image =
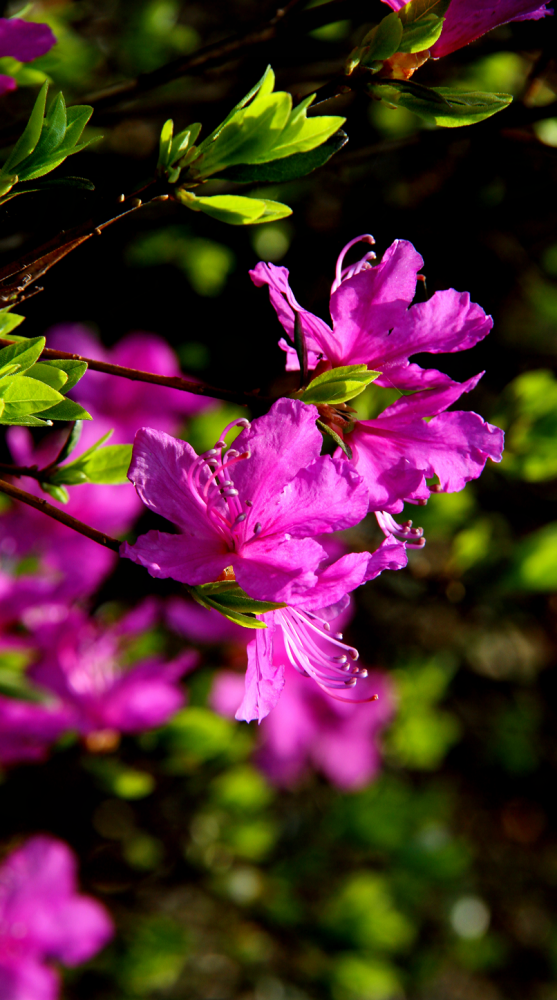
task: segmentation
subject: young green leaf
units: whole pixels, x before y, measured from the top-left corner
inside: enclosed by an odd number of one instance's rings
[[[347,119],[336,116],[321,115],[308,118],[306,113],[316,95],[314,94],[302,101],[291,112],[289,118],[278,139],[271,148],[271,156],[268,150],[258,153],[255,159],[246,162],[264,162],[289,156],[308,152],[319,146],[337,132]]]
[[[51,496],[57,501],[65,504],[69,502],[69,495],[67,490],[62,486],[58,486],[48,482],[40,482],[39,484],[42,490]]]
[[[28,157],[34,150],[39,140],[43,126],[43,120],[49,81],[45,81],[39,93],[25,129],[0,172],[0,176],[4,177],[13,173],[16,166]]]
[[[409,81],[391,80],[383,82],[375,81],[367,87],[372,93],[394,107],[402,107],[413,112],[432,124],[444,127],[460,127],[481,121],[502,110],[512,102],[512,96],[507,94],[473,92],[469,93],[444,87],[427,88]]]
[[[263,75],[257,83],[251,89],[234,107],[219,126],[205,139],[202,145],[205,149],[218,137],[220,133],[238,111],[242,109],[257,95],[264,96],[273,92],[275,81],[275,75],[270,65],[268,65]]]
[[[159,156],[157,166],[160,169],[165,167],[169,164],[170,156],[170,152],[172,144],[173,132],[174,124],[172,119],[168,119],[162,127],[159,142]]]
[[[63,399],[61,402],[39,413],[39,416],[53,420],[73,421],[90,420],[94,418],[79,404],[69,399]]]
[[[292,106],[292,97],[284,91],[262,96],[258,95],[251,104],[237,112],[222,129],[210,145],[206,146],[205,142],[198,147],[199,155],[191,169],[193,176],[208,177],[228,166],[240,163],[263,162],[277,157],[265,154],[275,146],[288,121]]]
[[[364,65],[368,66],[375,62],[382,62],[389,58],[397,52],[402,38],[403,30],[402,22],[395,11],[388,15],[373,29],[365,36],[360,47],[362,54],[359,61]]]
[[[111,445],[104,448],[96,448],[84,453],[71,463],[59,466],[49,478],[50,482],[59,485],[63,484],[74,485],[78,483],[91,482],[102,484],[120,484],[127,481],[127,472],[131,461],[132,445]]]
[[[5,407],[3,415],[4,421],[15,419],[19,417],[38,413],[48,407],[63,400],[63,396],[44,382],[22,375],[17,374],[0,383],[0,394],[4,401]]]
[[[27,369],[27,375],[40,381],[59,391],[64,387],[68,380],[66,373],[62,369],[39,362]]]
[[[351,448],[328,424],[321,420],[317,420],[316,424],[324,434],[325,433],[332,438],[345,454],[349,460],[352,460],[353,456]]]
[[[348,137],[344,131],[340,130],[325,142],[311,151],[304,153],[296,153],[278,160],[260,164],[242,164],[226,169],[220,178],[241,183],[283,183],[306,175],[325,164],[328,160],[346,144]]]
[[[201,211],[221,221],[233,225],[249,225],[273,221],[284,218],[293,213],[290,207],[281,203],[263,199],[256,199],[233,195],[220,195],[204,197],[197,197],[190,191],[178,189],[176,193],[177,198],[187,207],[195,211]]]
[[[69,359],[62,359],[46,360],[42,359],[41,365],[51,366],[61,370],[67,376],[67,380],[64,386],[64,395],[71,390],[84,375],[88,367],[86,362]]]
[[[368,370],[365,365],[355,365],[353,366],[342,366],[325,372],[311,381],[299,398],[305,403],[319,405],[340,403],[345,402],[356,397],[373,381],[379,376],[380,372]]]
[[[448,9],[450,0],[412,0],[397,12],[403,27],[402,38],[397,51],[408,53],[420,52],[428,49],[436,42],[440,35],[443,27],[444,17]]]
[[[46,341],[44,337],[39,337],[30,339],[23,338],[5,347],[0,350],[0,367],[10,363],[17,363],[19,366],[20,374],[35,364],[44,349]]]
[[[0,337],[4,337],[23,322],[25,317],[15,314],[10,311],[12,307],[8,306],[0,310]]]

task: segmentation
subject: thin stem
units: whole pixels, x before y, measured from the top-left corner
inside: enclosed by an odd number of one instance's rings
[[[45,500],[38,498],[3,480],[0,480],[0,492],[14,499],[24,503],[44,513],[50,517],[76,531],[103,546],[119,552],[121,543],[108,535],[93,528],[50,504]]]
[[[86,363],[91,370],[126,378],[131,380],[145,382],[209,397],[238,403],[242,405],[247,405],[251,402],[274,402],[274,397],[262,397],[256,390],[251,392],[239,392],[219,388],[187,380],[179,376],[166,376],[99,361],[76,354],[45,348],[40,356],[47,359],[77,360]],[[0,347],[14,342],[7,339],[0,339]]]

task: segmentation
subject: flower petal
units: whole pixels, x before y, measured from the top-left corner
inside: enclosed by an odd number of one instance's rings
[[[271,613],[266,616],[267,629],[257,632],[255,639],[248,644],[248,664],[245,680],[245,691],[243,700],[236,713],[235,718],[249,722],[256,718],[260,723],[276,705],[284,685],[284,665],[274,666],[272,652],[274,625]]]
[[[197,585],[215,581],[232,561],[232,557],[225,544],[217,538],[197,538],[187,535],[176,535],[152,530],[138,538],[135,544],[123,543],[120,549],[121,557],[128,558],[146,568],[151,576],[158,578],[171,578],[190,585]]]
[[[57,41],[49,25],[36,23],[17,18],[0,18],[0,57],[10,56],[21,62],[29,62],[47,53]]]
[[[397,240],[386,251],[380,264],[361,271],[352,277],[344,280],[332,295],[330,305],[334,326],[332,335],[328,341],[326,355],[334,366],[369,362],[371,357],[380,357],[385,344],[385,336],[402,318],[415,293],[417,274],[423,264],[423,260],[409,241]]]
[[[235,555],[229,560],[234,568],[237,582],[247,594],[256,599],[291,604],[298,595],[303,594],[314,586],[316,581],[315,571],[326,555],[324,549],[314,540],[310,538],[297,539],[281,538],[274,536],[270,538],[258,538],[251,544],[244,547],[241,556]]]
[[[260,262],[249,274],[254,284],[259,287],[265,284],[269,286],[269,298],[280,322],[291,341],[294,342],[294,332],[295,314],[299,316],[309,355],[308,364],[311,369],[316,367],[319,355],[324,353],[332,332],[325,322],[299,305],[290,288],[288,279],[290,275],[287,268],[269,263]],[[299,370],[299,363],[296,355],[296,363],[289,357],[290,370]]]

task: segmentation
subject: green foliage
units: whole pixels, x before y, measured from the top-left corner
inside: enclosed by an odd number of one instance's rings
[[[421,52],[429,48],[437,41],[443,28],[444,18],[449,6],[450,0],[412,0],[397,12],[403,27],[401,42],[398,51],[408,53]]]
[[[500,423],[506,430],[505,450],[501,467],[502,471],[511,476],[531,482],[539,482],[557,477],[557,380],[552,372],[543,369],[526,372],[518,376],[506,388],[495,421]]]
[[[362,43],[362,49],[360,59],[363,65],[373,67],[375,63],[381,64],[397,52],[402,38],[403,28],[399,15],[394,11],[388,15],[374,28],[366,35]]]
[[[334,1000],[395,1000],[403,996],[400,976],[394,966],[384,960],[365,957],[355,954],[345,953],[336,960],[333,973],[333,994]]]
[[[535,591],[546,592],[557,591],[557,522],[552,522],[527,536],[515,546],[512,557],[510,569],[504,580],[505,585],[510,588],[516,588],[527,591]]]
[[[255,600],[247,596],[243,590],[233,581],[223,581],[188,588],[195,600],[204,607],[216,610],[226,618],[246,628],[255,629],[266,628],[265,622],[257,620],[256,615],[261,615],[267,612],[285,607],[284,604],[272,602]]]
[[[344,130],[340,129],[320,145],[307,152],[295,153],[281,159],[260,164],[241,164],[227,168],[221,178],[241,183],[283,183],[306,175],[323,165],[337,152],[346,145],[348,138]]]
[[[232,195],[219,195],[203,197],[198,197],[191,192],[182,188],[176,191],[176,195],[179,201],[187,207],[194,211],[200,211],[222,222],[232,225],[250,225],[282,219],[292,214],[292,209],[287,205],[271,200]]]
[[[56,361],[38,361],[45,346],[45,337],[30,339],[19,337],[14,342],[0,350],[0,423],[30,426],[43,426],[52,420],[62,420],[91,419],[90,415],[80,406],[64,398],[64,393],[73,387],[88,367],[83,363]],[[19,323],[22,318],[1,310],[0,321],[8,329],[0,330],[0,334],[5,335]]]
[[[357,396],[373,381],[381,374],[376,371],[368,370],[366,364],[357,365],[337,367],[323,373],[312,380],[299,396],[304,403],[317,405],[328,404],[336,404],[345,402]]]
[[[219,295],[224,289],[229,275],[234,269],[236,260],[233,251],[225,244],[192,235],[187,227],[181,226],[160,227],[155,231],[140,234],[127,249],[127,259],[133,266],[146,267],[169,263],[173,264],[183,272],[196,293],[203,296],[212,297]],[[185,363],[186,370],[191,366]]]
[[[432,770],[438,767],[451,745],[455,743],[460,734],[460,727],[456,716],[438,709],[437,704],[444,696],[454,671],[453,664],[438,657],[425,663],[415,663],[393,671],[399,701],[397,714],[388,734],[388,749],[402,766],[424,770]]]
[[[102,484],[119,484],[127,481],[127,472],[131,461],[132,445],[109,445],[105,447],[101,447],[113,432],[110,431],[72,462],[61,465],[50,475],[49,480],[53,485],[75,485],[88,482]]]
[[[412,942],[413,930],[411,923],[397,908],[390,894],[388,883],[383,877],[371,872],[362,871],[351,875],[341,888],[334,894],[323,920],[324,925],[347,943],[375,951],[394,952],[404,949]]]
[[[394,107],[402,107],[418,115],[431,124],[446,127],[460,127],[481,121],[502,110],[512,102],[512,95],[498,93],[466,92],[446,87],[428,88],[410,81],[390,80],[382,82],[376,81],[368,85],[369,93]]]
[[[56,168],[69,156],[79,152],[97,139],[92,139],[80,142],[81,135],[93,111],[92,107],[75,105],[67,109],[61,91],[52,101],[45,116],[45,110],[48,82],[45,81],[38,96],[25,129],[0,171],[0,204],[28,190],[37,190],[41,187],[27,188],[15,187],[20,184],[38,179]]]
[[[84,766],[93,776],[102,789],[118,798],[126,800],[138,800],[150,795],[155,789],[155,780],[152,775],[146,771],[130,767],[115,757],[96,757],[90,756],[84,762]]]
[[[118,978],[122,988],[126,990],[126,995],[139,996],[151,995],[152,991],[167,991],[176,983],[187,958],[189,941],[182,926],[173,918],[164,914],[156,914],[149,917],[143,917],[135,927],[124,955],[120,961]]]

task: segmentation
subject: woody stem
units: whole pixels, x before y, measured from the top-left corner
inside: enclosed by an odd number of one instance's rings
[[[24,503],[36,509],[103,546],[119,552],[121,542],[93,528],[50,504],[45,500],[34,496],[0,479],[0,492],[14,499]]]

